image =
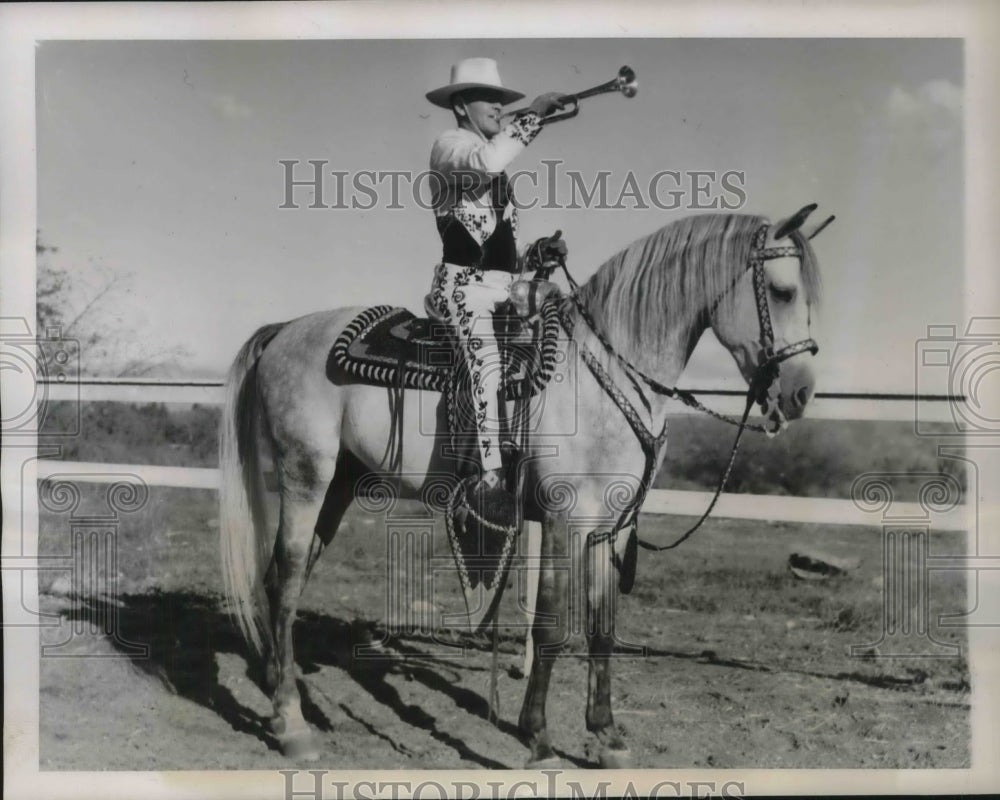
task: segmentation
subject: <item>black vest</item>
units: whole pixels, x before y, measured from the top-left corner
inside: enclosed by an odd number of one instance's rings
[[[518,264],[516,244],[512,222],[504,213],[507,206],[512,200],[508,180],[504,172],[492,179],[487,195],[476,202],[490,202],[496,217],[496,226],[492,234],[480,245],[461,222],[451,215],[439,216],[436,221],[443,245],[442,260],[446,263],[462,266],[517,272]]]

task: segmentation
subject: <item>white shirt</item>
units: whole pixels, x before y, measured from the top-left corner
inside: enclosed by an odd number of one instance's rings
[[[542,127],[541,117],[532,111],[516,117],[495,136],[488,140],[475,132],[464,128],[455,128],[442,133],[433,145],[430,160],[430,169],[441,176],[435,186],[438,191],[434,199],[434,210],[441,230],[442,218],[451,218],[464,226],[476,242],[483,244],[495,231],[498,220],[489,198],[490,184],[538,134]],[[517,209],[511,201],[504,210],[504,218],[510,220],[516,239],[517,223]]]

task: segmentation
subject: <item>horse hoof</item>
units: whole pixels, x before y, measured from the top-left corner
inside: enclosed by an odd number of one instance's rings
[[[279,742],[282,753],[285,757],[298,762],[311,762],[319,759],[320,753],[313,736],[309,731],[284,737]]]
[[[599,757],[599,764],[602,769],[632,769],[634,765],[630,751],[627,749],[607,749],[602,752]]]
[[[291,728],[281,716],[274,716],[270,722],[271,733],[276,740],[283,755],[288,758],[300,761],[313,761],[318,759],[320,755],[313,732],[307,725],[301,722],[293,723]]]
[[[539,759],[529,759],[525,765],[525,769],[530,770],[561,769],[563,765],[562,759],[557,756],[553,755]]]

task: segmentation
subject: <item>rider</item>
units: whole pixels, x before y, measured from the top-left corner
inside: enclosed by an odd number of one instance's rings
[[[437,226],[443,245],[442,262],[436,267],[430,297],[434,309],[454,330],[469,367],[483,472],[480,489],[500,489],[503,477],[499,435],[500,354],[493,327],[493,311],[508,298],[510,287],[523,271],[536,269],[544,262],[567,253],[565,245],[559,237],[539,240],[532,259],[520,257],[517,248],[517,211],[504,168],[541,132],[542,118],[563,106],[556,92],[539,95],[523,113],[519,113],[505,126],[501,126],[501,107],[525,96],[502,86],[495,60],[487,58],[468,58],[451,67],[451,83],[426,94],[432,104],[452,110],[458,126],[439,135],[432,148],[429,168],[442,179],[433,199]]]

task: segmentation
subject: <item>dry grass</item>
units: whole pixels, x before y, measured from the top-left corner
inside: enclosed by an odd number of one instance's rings
[[[630,643],[644,648],[644,655],[624,655],[614,661],[614,704],[642,767],[960,767],[968,763],[969,678],[963,629],[931,626],[932,636],[962,646],[961,657],[948,659],[851,658],[848,647],[878,641],[882,624],[880,534],[873,529],[712,520],[683,547],[666,555],[641,554],[635,591],[620,601],[617,632],[621,651]],[[249,658],[222,607],[214,492],[154,488],[146,508],[122,517],[117,534],[117,579],[112,585],[127,640],[152,644],[151,661],[137,665],[153,678],[128,689],[130,678],[57,659],[43,665],[43,758],[53,768],[201,768],[220,766],[252,768],[285,763],[259,737],[257,717],[267,713],[267,700],[244,676]],[[495,730],[484,718],[489,642],[451,634],[413,635],[402,632],[389,647],[393,665],[352,667],[347,647],[353,633],[385,632],[387,567],[382,520],[353,512],[319,564],[303,597],[297,640],[299,662],[307,676],[314,718],[323,724],[324,746],[340,767],[394,765],[404,768],[519,765],[524,750],[511,732],[525,682],[502,675],[504,725]],[[561,659],[548,706],[553,730],[579,766],[587,766],[580,708],[586,679],[582,659]],[[862,566],[842,577],[818,582],[798,581],[786,568],[789,552],[818,545],[833,555],[858,557]],[[951,572],[931,577],[929,605],[933,617],[966,608],[965,575]],[[520,663],[523,637],[514,586],[503,598],[501,656],[504,670]],[[40,545],[42,554],[66,553],[70,535],[69,515],[43,514]],[[457,578],[447,571],[434,581],[433,604],[449,610],[462,608]],[[647,536],[665,538],[687,520],[644,516],[641,527]],[[154,748],[122,749],[118,734],[140,728],[156,732]],[[932,534],[935,553],[964,552],[961,534]],[[102,487],[83,486],[83,506],[94,513],[104,500]],[[85,741],[60,736],[83,725],[96,734]],[[434,554],[449,554],[440,524],[434,542]],[[582,654],[585,644],[577,637],[568,648]]]

